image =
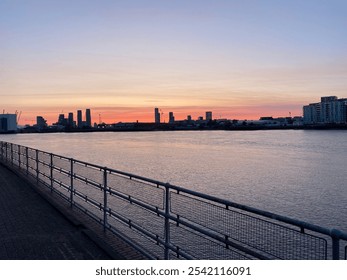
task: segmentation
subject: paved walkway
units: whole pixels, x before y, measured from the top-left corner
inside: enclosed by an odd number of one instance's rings
[[[113,258],[102,249],[87,236],[80,227],[76,226],[67,219],[41,196],[27,183],[5,167],[0,164],[0,259],[14,260],[37,259],[41,260],[46,259],[54,260],[65,259],[69,260],[80,259],[109,259]]]

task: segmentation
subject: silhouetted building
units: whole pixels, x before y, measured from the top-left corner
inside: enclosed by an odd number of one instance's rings
[[[58,121],[57,120],[57,125],[59,125],[66,126],[67,124],[67,119],[65,119],[65,115],[63,114],[59,114]]]
[[[41,116],[37,116],[36,119],[36,127],[41,130],[42,129],[46,128],[47,126],[47,121]]]
[[[212,113],[213,112],[210,111],[206,112],[206,121],[212,121]]]
[[[16,132],[17,130],[17,115],[15,114],[0,114],[0,132]]]
[[[187,121],[190,122],[192,121],[192,119],[191,115],[188,115],[187,117]]]
[[[169,123],[171,123],[171,124],[175,122],[175,120],[173,112],[169,112]]]
[[[82,128],[83,127],[82,116],[82,112],[83,111],[79,110],[77,112],[77,124],[78,128]]]
[[[155,108],[155,113],[154,111],[155,119],[155,123],[160,123],[160,116],[159,109],[157,108]]]
[[[74,127],[74,123],[73,114],[71,111],[68,115],[68,124],[70,127]]]
[[[91,118],[91,111],[90,109],[86,109],[86,125],[89,129],[92,125]]]

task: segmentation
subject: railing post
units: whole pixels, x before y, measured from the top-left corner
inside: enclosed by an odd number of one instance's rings
[[[170,235],[170,225],[169,221],[170,209],[170,186],[168,182],[165,186],[165,245],[164,258],[165,260],[169,260],[169,253]]]
[[[70,160],[70,206],[72,209],[73,205],[73,201],[74,187],[74,161],[72,157]]]
[[[19,145],[17,145],[18,151],[18,165],[20,169],[21,167],[21,153],[20,155],[21,146]]]
[[[37,185],[39,182],[39,158],[38,156],[39,152],[40,151],[36,150],[36,173]]]
[[[26,172],[28,176],[29,173],[29,160],[28,147],[25,148],[26,152],[25,151],[26,155]]]
[[[104,199],[104,203],[103,212],[104,216],[103,223],[103,227],[104,231],[106,231],[107,225],[107,192],[107,167],[104,167],[103,172],[103,183]]]
[[[3,161],[3,144],[4,144],[1,140],[1,158]]]
[[[6,141],[5,148],[6,154],[5,152],[6,159],[6,163],[8,160],[8,144]]]
[[[51,189],[51,194],[53,191],[53,155],[51,152],[50,157],[50,173]]]
[[[333,260],[339,260],[340,258],[340,248],[339,244],[340,238],[340,234],[341,232],[335,229],[333,229],[332,231],[331,229],[332,245],[332,256]]]
[[[11,165],[13,165],[13,144],[12,143],[10,144],[11,148]]]

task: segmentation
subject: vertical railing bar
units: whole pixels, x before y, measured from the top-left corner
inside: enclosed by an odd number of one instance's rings
[[[103,222],[103,228],[105,232],[108,224],[107,221],[107,188],[108,183],[107,180],[107,167],[104,167],[103,172],[103,181],[104,189],[103,187],[104,193],[104,200],[103,215],[104,213]]]
[[[340,231],[333,229],[332,231],[331,229],[332,246],[332,256],[333,260],[339,260],[340,256],[340,248],[339,244],[340,238]]]
[[[12,142],[10,146],[11,148],[11,164],[13,165],[14,164],[13,161],[13,146]]]
[[[167,184],[165,184],[165,226],[165,245],[164,258],[165,260],[169,260],[169,254],[170,236],[170,225],[169,221],[170,209],[170,187],[168,182]]]
[[[29,158],[28,151],[28,147],[26,147],[25,151],[26,149],[26,172],[28,176],[29,170]]]
[[[1,141],[1,159],[3,159],[3,141]]]
[[[70,160],[70,206],[72,209],[73,205],[73,201],[74,187],[74,161],[72,157]]]
[[[54,154],[50,153],[50,173],[51,189],[51,194],[53,191],[53,155]]]
[[[18,163],[20,169],[21,167],[21,153],[20,155],[21,146],[19,145],[17,145],[18,151]]]
[[[38,150],[34,150],[36,151],[36,173],[37,185],[39,182],[39,157],[38,159],[39,152]]]

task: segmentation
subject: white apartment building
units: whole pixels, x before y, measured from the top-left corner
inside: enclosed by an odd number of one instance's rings
[[[325,97],[321,97],[321,102],[317,103],[312,103],[303,107],[304,124],[347,124],[347,98],[339,99],[335,96],[327,96]]]

